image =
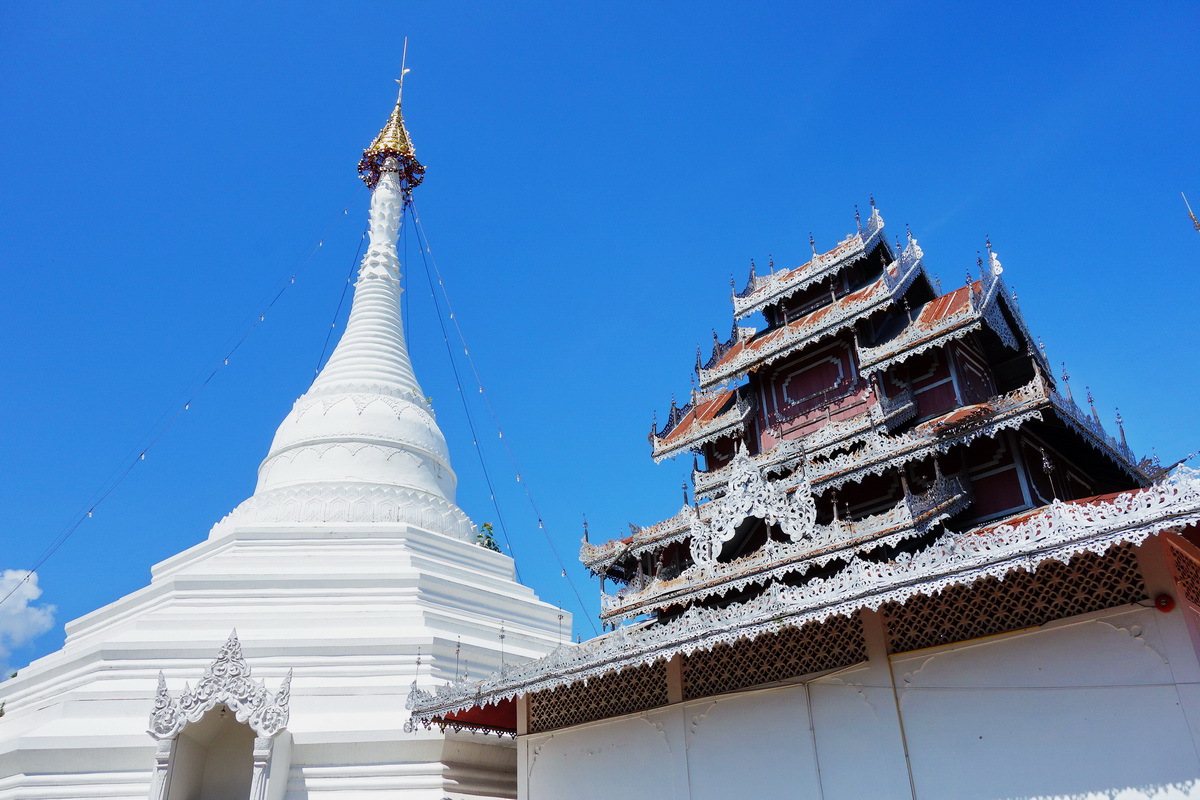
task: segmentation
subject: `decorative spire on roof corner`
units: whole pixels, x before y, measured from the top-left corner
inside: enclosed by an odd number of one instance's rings
[[[1064,360],[1062,363],[1062,371],[1061,375],[1064,387],[1067,393],[1068,399],[1073,403],[1075,402],[1071,390],[1069,382],[1070,377]]]
[[[361,179],[373,190],[378,183],[381,174],[386,171],[396,171],[399,175],[404,196],[408,198],[412,190],[423,181],[425,167],[415,158],[415,150],[404,123],[402,113],[402,94],[404,77],[409,71],[404,65],[406,61],[407,39],[405,39],[401,75],[396,81],[399,85],[397,100],[387,122],[368,148],[364,150],[358,169]]]

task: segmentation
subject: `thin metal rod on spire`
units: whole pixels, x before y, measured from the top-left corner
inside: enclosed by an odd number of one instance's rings
[[[1190,218],[1196,230],[1200,232],[1200,220],[1198,220],[1195,214],[1192,210],[1185,195],[1181,190],[1181,196],[1182,196]]]
[[[402,97],[403,81],[404,77],[409,71],[406,67],[407,45],[408,40],[406,36],[404,39],[402,53],[402,61],[400,77],[396,81],[399,86],[397,104],[400,104]]]

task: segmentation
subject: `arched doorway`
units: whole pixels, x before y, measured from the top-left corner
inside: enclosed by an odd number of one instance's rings
[[[224,704],[207,711],[199,721],[185,726],[176,739],[166,796],[166,800],[226,800],[230,798],[249,798],[253,771],[253,757],[255,733],[248,724],[239,722]]]
[[[285,731],[289,716],[291,671],[286,674],[277,692],[271,693],[262,682],[251,681],[249,665],[242,654],[241,645],[234,630],[193,691],[185,690],[178,698],[171,696],[161,671],[149,731],[159,742],[149,800],[276,800],[284,795],[290,758],[290,739]]]

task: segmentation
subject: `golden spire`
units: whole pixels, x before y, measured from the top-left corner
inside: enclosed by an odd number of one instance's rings
[[[403,77],[409,70],[403,68],[401,77],[395,81],[399,84],[398,97],[394,108],[387,122],[365,153],[370,154],[378,154],[386,152],[411,156],[415,154],[409,135],[404,125],[402,113],[402,99]]]
[[[416,158],[412,143],[404,124],[402,113],[402,93],[404,76],[410,71],[403,66],[406,59],[407,42],[406,38],[402,62],[401,77],[395,80],[399,85],[397,100],[388,121],[363,154],[358,167],[361,179],[374,190],[383,171],[392,169],[399,173],[402,188],[406,196],[413,188],[421,183],[425,169]],[[389,167],[389,160],[395,161],[395,168]]]

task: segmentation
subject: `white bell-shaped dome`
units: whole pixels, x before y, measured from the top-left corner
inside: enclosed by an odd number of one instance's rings
[[[323,393],[311,392],[300,398],[278,429],[267,457],[260,467],[256,494],[298,484],[342,481],[404,487],[423,491],[454,503],[456,479],[451,469],[446,441],[423,399],[405,398],[376,390],[355,391],[348,386],[342,391]]]
[[[401,315],[400,265],[395,247],[403,210],[403,194],[394,159],[388,157],[372,195],[370,215],[370,245],[359,270],[352,308],[345,332],[324,368],[283,421],[261,466],[255,493],[216,527],[211,535],[221,535],[242,523],[268,524],[409,521],[443,532],[469,537],[474,528],[455,503],[456,477],[451,468],[447,444],[413,372],[405,340]]]

